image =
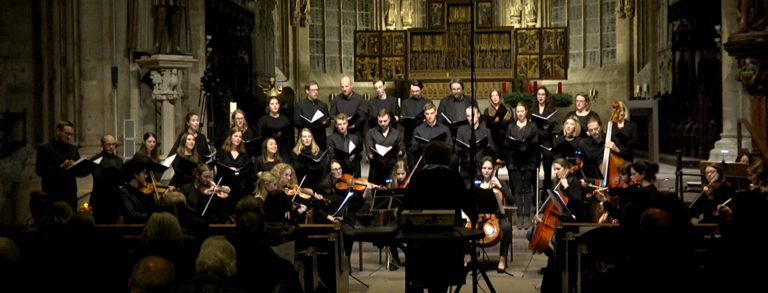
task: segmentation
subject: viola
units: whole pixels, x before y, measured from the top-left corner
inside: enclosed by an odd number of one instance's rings
[[[315,193],[312,189],[308,188],[302,188],[295,184],[290,184],[289,186],[284,188],[284,190],[287,195],[295,198],[297,195],[301,198],[305,200],[311,200],[314,196]],[[323,200],[326,204],[330,204],[330,200],[326,198],[323,198]]]
[[[222,186],[218,185],[212,181],[209,180],[208,183],[200,186],[199,189],[203,194],[209,195],[213,194],[214,190],[215,190],[216,195],[222,198],[224,198],[228,197],[231,191],[231,188],[227,186]]]
[[[168,190],[169,186],[162,185],[152,182],[145,182],[145,185],[139,189],[142,193],[147,194],[154,194],[155,192],[160,193],[164,193]]]
[[[354,178],[354,176],[350,174],[343,174],[339,181],[335,185],[337,189],[341,190],[354,189],[361,192],[365,190],[369,185],[375,188],[382,188],[381,186],[369,183],[367,178]]]

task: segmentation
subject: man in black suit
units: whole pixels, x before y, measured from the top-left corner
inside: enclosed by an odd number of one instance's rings
[[[56,132],[53,139],[39,148],[36,157],[36,174],[42,178],[41,186],[43,191],[54,195],[56,199],[66,201],[74,211],[78,211],[77,202],[77,188],[76,177],[84,177],[89,173],[73,174],[66,169],[72,165],[81,158],[77,147],[68,143],[70,139],[74,134],[74,125],[68,121],[60,121],[56,126]]]
[[[309,128],[312,133],[315,140],[318,145],[323,146],[326,144],[326,130],[330,124],[333,118],[329,116],[328,105],[322,101],[318,99],[319,87],[317,82],[313,81],[309,81],[305,86],[306,98],[297,103],[293,118],[295,127],[300,130],[304,128]],[[312,123],[300,117],[304,117],[311,120],[318,111],[324,115],[323,119],[329,119],[319,123]]]
[[[456,134],[458,127],[452,127],[445,118],[454,123],[466,120],[465,113],[465,109],[470,106],[470,97],[465,95],[464,94],[464,85],[462,79],[455,78],[450,81],[449,85],[451,89],[451,94],[441,99],[438,109],[437,119],[439,123],[443,124],[449,127],[451,132],[452,137],[456,137]],[[477,101],[473,99],[471,105],[475,107],[478,107]]]
[[[368,111],[367,106],[363,97],[353,91],[353,84],[349,76],[343,76],[340,82],[340,85],[342,93],[334,97],[334,98],[331,104],[330,115],[335,117],[338,113],[345,113],[348,117],[349,124],[348,129],[349,133],[358,136],[362,142],[364,137],[363,134],[364,129],[368,116]]]
[[[120,201],[118,195],[119,188],[122,184],[121,172],[123,163],[123,159],[115,154],[116,145],[116,140],[114,136],[107,134],[101,138],[102,151],[90,159],[93,161],[100,160],[99,166],[92,171],[93,181],[93,188],[90,198],[90,204],[93,208],[93,213],[96,223],[101,224],[112,224],[117,223],[119,216],[119,207]]]

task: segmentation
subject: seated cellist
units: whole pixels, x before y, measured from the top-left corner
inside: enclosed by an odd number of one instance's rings
[[[494,169],[493,158],[490,156],[484,156],[477,165],[478,166],[477,177],[480,182],[479,187],[483,189],[500,189],[507,206],[514,204],[514,198],[511,194],[509,187],[504,181],[500,181],[494,174]],[[507,218],[500,214],[498,214],[499,223],[501,228],[502,236],[500,243],[500,254],[497,272],[501,274],[505,272],[506,266],[506,259],[512,240],[512,228],[510,223]]]

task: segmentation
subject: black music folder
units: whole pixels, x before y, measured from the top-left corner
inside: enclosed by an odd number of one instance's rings
[[[534,113],[535,114],[531,114],[531,120],[536,123],[539,124],[552,124],[554,120],[553,117],[557,114],[557,110],[554,111],[546,116],[539,115]]]
[[[407,125],[414,126],[414,127],[420,124],[425,121],[424,111],[420,111],[417,115],[412,117],[404,116],[400,120],[403,125]]]
[[[305,117],[304,115],[300,115],[300,117],[306,121],[311,124],[317,125],[321,125],[322,123],[328,119],[328,117],[318,110],[316,110],[316,111],[311,118]]]
[[[88,158],[82,157],[73,163],[74,164],[64,169],[72,174],[81,174],[90,173],[100,165],[92,161]]]
[[[511,148],[515,148],[521,150],[526,150],[528,146],[528,142],[524,142],[523,140],[520,140],[512,136],[507,136],[506,139],[507,142]]]
[[[479,152],[486,148],[489,144],[487,135],[482,137],[482,138],[476,140],[475,145],[476,151]],[[470,144],[468,143],[455,138],[454,141],[458,143],[456,145],[465,150],[469,150],[470,148]]]
[[[176,160],[177,154],[173,155],[168,157],[161,163],[156,162],[153,160],[147,160],[146,167],[147,171],[154,172],[158,172],[162,173],[164,172],[171,167],[172,163]]]
[[[354,145],[350,140],[350,145],[349,147],[350,151],[348,152],[338,148],[339,147],[334,147],[333,152],[334,150],[334,158],[341,161],[347,160],[353,155],[359,155],[363,149],[364,148],[360,145]]]
[[[566,157],[572,156],[575,153],[576,149],[568,142],[563,142],[551,148],[549,148],[542,146],[540,147],[542,148],[549,151],[553,154],[561,154]]]
[[[426,144],[432,141],[445,141],[445,140],[447,137],[447,133],[444,132],[434,137],[428,139],[414,134],[414,139],[424,144]]]
[[[494,116],[491,117],[495,118],[499,118],[499,121],[503,121],[504,118],[508,112],[507,108],[505,106],[501,105],[496,111]]]
[[[247,167],[254,162],[255,158],[252,158],[242,166],[240,167],[235,167],[229,166],[218,161],[213,161],[209,163],[209,165],[212,169],[214,167],[210,165],[212,165],[218,166],[217,172],[221,172],[221,173],[230,177],[236,177],[241,175],[243,169]],[[186,173],[184,174],[190,174],[188,173],[184,172]]]
[[[398,147],[395,144],[388,152],[387,149],[389,147],[378,144],[374,144],[376,145],[369,148],[372,150],[372,154],[374,155],[374,160],[381,162],[385,162],[390,158],[396,155],[399,151]]]
[[[469,125],[468,120],[451,121],[445,114],[446,113],[440,113],[440,114],[446,121],[448,127],[451,128],[457,128],[463,125]]]
[[[263,137],[262,136],[258,136],[258,137],[248,140],[243,139],[242,142],[247,149],[260,149],[261,147],[259,142],[260,142]]]
[[[329,149],[327,149],[324,151],[316,156],[309,155],[302,153],[301,152],[298,156],[298,162],[307,166],[319,166],[321,163],[324,157],[327,153]]]
[[[279,128],[265,127],[265,131],[264,135],[274,137],[272,138],[277,138],[277,134],[279,133],[281,134],[280,138],[282,139],[286,139],[289,134],[293,132],[294,125],[287,125]]]

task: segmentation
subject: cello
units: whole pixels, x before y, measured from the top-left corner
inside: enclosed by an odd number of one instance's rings
[[[503,234],[497,214],[478,214],[477,227],[481,228],[485,235],[483,239],[478,240],[477,245],[479,247],[492,247],[499,243]],[[503,164],[503,162],[497,158],[491,178],[496,178],[498,170]],[[502,206],[506,203],[502,192],[499,188],[492,188],[495,195],[499,197]],[[481,183],[480,188],[485,189],[489,189],[491,186],[489,182],[487,183]],[[471,221],[467,221],[465,228],[473,228]]]
[[[596,185],[598,185],[600,190],[608,187],[608,182],[618,182],[619,177],[618,166],[625,162],[625,161],[617,155],[612,152],[609,148],[605,148],[604,151],[603,160],[599,168],[604,179],[595,181]],[[620,112],[620,104],[616,101],[612,102],[613,111],[611,117],[608,122],[606,132],[605,139],[606,143],[611,142],[612,136],[612,131],[613,123],[618,123]],[[595,210],[595,222],[599,222],[602,214],[600,211],[600,205]],[[597,190],[586,196],[590,197],[596,194]]]
[[[567,204],[569,199],[560,188],[561,183],[559,180],[558,183],[554,189],[555,194],[550,196],[545,203],[545,206],[542,219],[535,229],[530,242],[528,248],[538,253],[543,253],[549,245],[555,230],[555,225],[562,213],[556,206],[554,201],[550,200],[552,196],[557,196],[561,198],[563,203]],[[565,178],[570,174],[578,170],[582,164],[581,160],[577,158],[576,164],[567,171],[564,177]]]

